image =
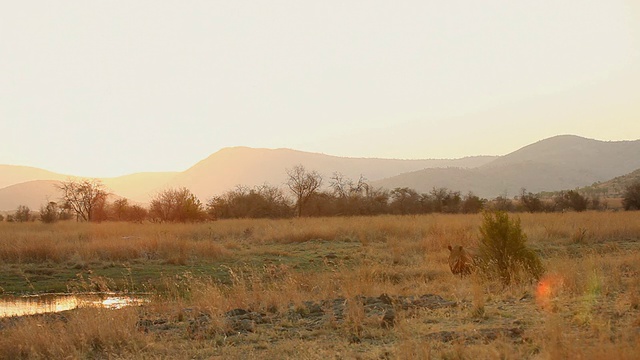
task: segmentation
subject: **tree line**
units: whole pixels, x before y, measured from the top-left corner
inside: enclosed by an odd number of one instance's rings
[[[284,218],[308,216],[347,216],[391,214],[476,213],[486,209],[514,212],[552,212],[601,210],[607,207],[597,196],[586,196],[575,190],[561,191],[549,198],[523,190],[512,199],[504,195],[490,200],[481,198],[470,192],[466,194],[445,188],[434,188],[426,194],[407,187],[400,187],[392,189],[374,188],[362,176],[355,180],[335,172],[327,181],[327,186],[323,187],[325,180],[318,172],[306,170],[301,164],[286,170],[287,178],[284,188],[266,184],[251,188],[240,185],[220,195],[214,196],[204,204],[187,188],[165,189],[154,196],[147,207],[131,203],[125,197],[109,201],[110,195],[102,183],[97,179],[68,180],[61,182],[58,188],[62,194],[59,202],[48,201],[36,215],[27,207],[22,205],[12,214],[7,216],[7,221],[21,222],[39,220],[46,223],[69,219],[96,222],[106,221],[153,222],[196,222],[210,220],[236,218]],[[623,200],[624,210],[640,210],[640,180],[626,188]]]

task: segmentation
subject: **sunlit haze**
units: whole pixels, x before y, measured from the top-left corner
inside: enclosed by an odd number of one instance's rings
[[[65,174],[102,177],[149,171],[181,171],[226,146],[286,148],[350,157],[410,158],[456,158],[474,155],[502,155],[539,140],[564,133],[602,140],[640,139],[640,4],[636,1],[401,1],[67,1],[3,1],[0,10],[0,164],[33,166]]]

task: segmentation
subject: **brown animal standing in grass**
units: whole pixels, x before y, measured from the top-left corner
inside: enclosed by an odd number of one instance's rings
[[[473,249],[466,249],[459,245],[453,246],[449,245],[448,248],[450,252],[449,259],[449,264],[452,274],[459,275],[463,276],[471,273],[476,263],[477,256],[477,251]]]

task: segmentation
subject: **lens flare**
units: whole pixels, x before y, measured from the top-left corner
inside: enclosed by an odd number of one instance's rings
[[[543,309],[549,311],[553,311],[552,301],[558,294],[562,287],[563,287],[564,281],[563,277],[557,274],[549,274],[542,278],[538,284],[536,290],[536,301],[538,305]]]

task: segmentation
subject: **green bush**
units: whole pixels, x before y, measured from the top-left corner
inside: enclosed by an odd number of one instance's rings
[[[543,274],[544,268],[540,259],[536,252],[526,246],[527,237],[522,231],[519,218],[510,219],[507,213],[502,211],[484,212],[483,217],[483,222],[480,228],[481,237],[479,248],[480,270],[490,277],[498,277],[504,284],[508,284],[515,280],[520,278],[520,273],[526,277],[537,279]]]
[[[623,198],[623,206],[625,210],[640,210],[640,179],[627,187],[624,193]]]
[[[58,210],[57,203],[53,202],[48,202],[46,206],[41,206],[40,211],[40,220],[44,223],[53,223],[57,221],[58,219]]]

